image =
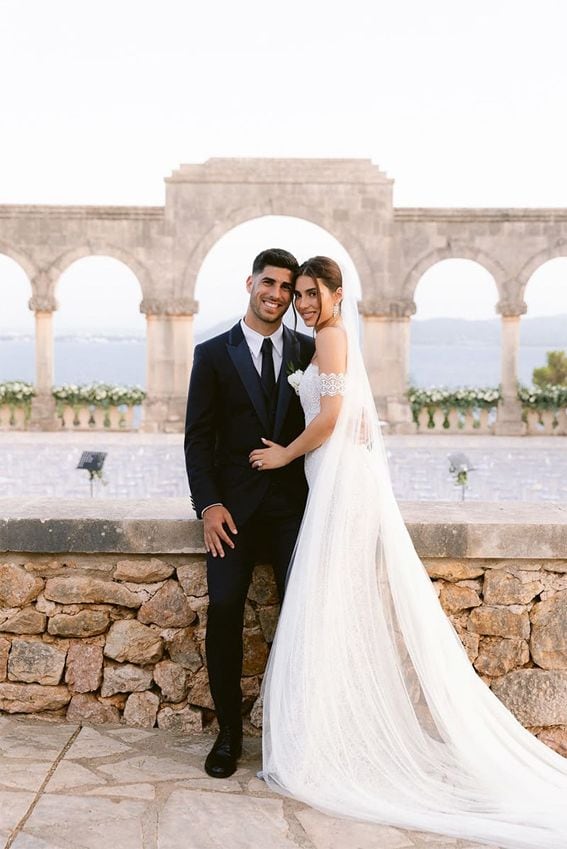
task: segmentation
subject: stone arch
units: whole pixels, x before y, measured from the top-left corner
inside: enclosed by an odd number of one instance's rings
[[[55,289],[60,276],[77,260],[93,256],[106,256],[118,260],[128,267],[136,277],[140,286],[142,297],[150,297],[152,293],[152,279],[149,271],[138,259],[118,245],[110,243],[95,243],[89,242],[66,251],[54,260],[47,270],[50,282],[50,294],[54,297]]]
[[[362,298],[365,294],[365,288],[372,279],[372,268],[366,252],[359,240],[346,228],[333,226],[312,207],[301,205],[284,199],[276,204],[271,199],[264,203],[235,209],[219,220],[204,234],[194,247],[188,259],[182,278],[182,291],[174,293],[177,298],[182,296],[193,298],[198,274],[205,258],[220,238],[235,227],[249,221],[267,216],[287,216],[301,219],[317,225],[324,229],[340,243],[349,254],[357,270],[361,282]]]
[[[412,301],[417,286],[423,274],[430,268],[439,262],[448,259],[466,259],[476,262],[488,271],[494,279],[500,298],[504,298],[506,294],[506,282],[509,277],[508,272],[500,262],[481,249],[460,244],[455,241],[442,248],[435,249],[419,259],[410,270],[403,281],[402,290],[402,297]]]
[[[561,240],[561,243],[557,243],[553,246],[542,250],[531,257],[524,265],[520,271],[517,278],[519,286],[519,294],[522,299],[524,298],[527,285],[534,272],[543,265],[550,260],[561,257],[567,257],[567,240]]]
[[[1,240],[0,241],[0,254],[3,254],[7,256],[19,265],[26,274],[33,288],[33,281],[38,275],[40,270],[32,258],[19,250],[14,249],[12,245]]]

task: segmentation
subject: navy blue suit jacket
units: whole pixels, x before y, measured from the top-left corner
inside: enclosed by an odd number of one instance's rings
[[[297,396],[287,379],[290,370],[305,369],[314,354],[314,342],[309,336],[293,332],[284,326],[282,365],[278,381],[278,392],[274,426],[270,434],[270,418],[259,378],[239,322],[228,331],[196,346],[188,396],[185,433],[185,458],[193,506],[199,519],[205,506],[219,502],[229,510],[238,526],[247,520],[260,505],[267,492],[270,481],[275,483],[299,514],[303,511],[307,494],[302,457],[281,469],[263,472],[251,468],[248,458],[252,449],[263,447],[261,436],[284,445],[289,444],[305,427],[303,413]]]

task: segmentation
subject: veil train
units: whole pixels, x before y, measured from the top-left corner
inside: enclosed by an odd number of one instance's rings
[[[308,458],[309,497],[293,559],[285,599],[264,680],[263,777],[272,788],[332,814],[495,844],[506,849],[564,849],[567,845],[567,761],[529,734],[476,674],[454,629],[440,605],[431,582],[413,546],[392,491],[382,436],[358,341],[358,317],[355,299],[343,300],[343,319],[348,338],[348,360],[345,393],[339,419],[331,438]],[[313,368],[304,374],[303,381],[318,377]]]

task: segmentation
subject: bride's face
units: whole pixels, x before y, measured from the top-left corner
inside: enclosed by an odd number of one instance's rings
[[[333,306],[340,301],[340,294],[331,292],[322,280],[306,276],[299,276],[295,282],[294,299],[296,309],[307,327],[315,327],[333,318]]]

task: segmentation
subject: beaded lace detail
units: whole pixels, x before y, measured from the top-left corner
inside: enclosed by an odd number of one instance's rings
[[[345,380],[345,374],[320,374],[316,364],[311,363],[305,371],[300,382],[298,392],[300,400],[304,413],[306,426],[319,414],[321,407],[320,399],[322,395],[331,395],[344,394]],[[304,464],[305,472],[309,486],[313,482],[327,447],[325,442],[322,446],[306,454]]]
[[[320,396],[328,396],[345,395],[345,373],[319,373],[320,389]]]

